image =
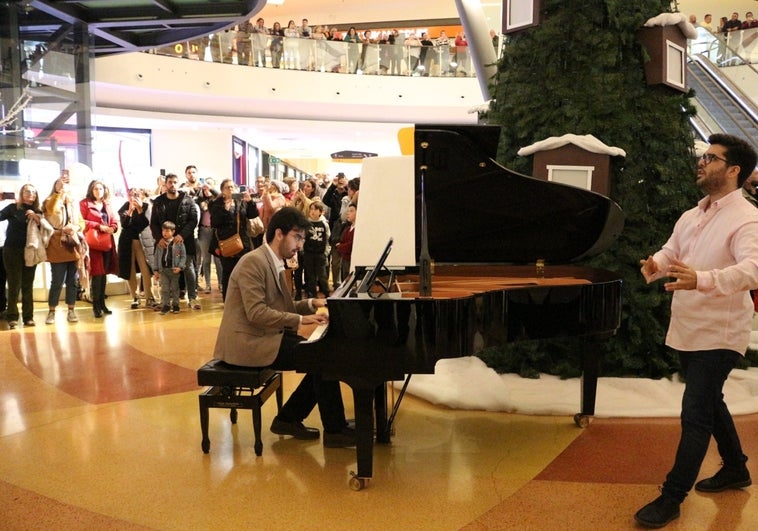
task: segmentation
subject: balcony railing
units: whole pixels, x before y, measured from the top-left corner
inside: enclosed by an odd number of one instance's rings
[[[229,31],[211,35],[198,40],[183,42],[151,51],[157,54],[177,56],[191,59],[257,67],[341,73],[345,74],[450,77],[475,77],[468,47],[457,47],[453,45],[442,45],[426,46],[403,44],[365,44],[323,39],[319,40],[293,37],[275,37],[254,33],[250,43],[239,43],[235,45],[233,32]]]

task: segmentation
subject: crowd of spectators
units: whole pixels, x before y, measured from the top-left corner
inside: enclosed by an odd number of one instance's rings
[[[732,12],[730,17],[722,16],[717,24],[714,22],[713,15],[709,13],[704,15],[702,22],[698,22],[696,15],[690,15],[689,20],[692,25],[702,27],[715,34],[720,34],[727,35],[732,32],[754,28],[758,27],[758,20],[754,18],[753,13],[749,11],[745,13],[744,20],[740,20],[738,12]]]
[[[4,199],[0,207],[0,312],[12,329],[21,324],[34,327],[32,289],[37,265],[48,262],[52,271],[46,325],[55,323],[58,300],[65,285],[66,321],[77,323],[76,300],[91,301],[95,319],[113,313],[106,305],[106,275],[112,274],[126,280],[132,300],[130,309],[148,308],[165,314],[180,312],[180,299],[186,298],[188,309],[201,310],[198,294],[212,292],[212,268],[216,272],[217,288],[224,298],[232,270],[243,255],[262,245],[266,227],[275,212],[286,206],[296,207],[313,223],[302,248],[287,265],[290,283],[296,300],[330,295],[330,284],[335,289],[349,272],[360,178],[347,179],[342,172],[332,179],[323,173],[299,182],[293,176],[280,181],[258,176],[253,187],[237,186],[232,179],[223,179],[217,188],[214,178],[199,179],[195,165],[188,165],[183,183],[175,174],[160,175],[155,190],[132,188],[119,208],[106,183],[97,179],[90,182],[85,197],[75,198],[66,170],[54,183],[49,196],[41,202],[32,184],[24,184],[15,197]],[[239,237],[242,246],[231,254],[222,251],[222,242]],[[17,306],[20,301],[23,307],[20,315]]]
[[[450,38],[443,29],[433,38],[426,32],[417,33],[412,30],[369,30],[357,31],[354,26],[343,30],[323,25],[312,25],[304,18],[299,25],[292,19],[284,27],[278,20],[269,27],[262,18],[241,23],[233,28],[192,41],[183,55],[190,57],[196,53],[198,59],[205,60],[208,51],[212,62],[231,63],[249,66],[318,71],[396,75],[429,75],[432,70],[439,76],[471,75],[468,45],[463,31]],[[498,47],[499,40],[495,34],[493,46]]]

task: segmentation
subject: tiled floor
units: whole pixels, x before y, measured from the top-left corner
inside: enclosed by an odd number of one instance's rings
[[[263,456],[255,457],[249,412],[241,410],[238,425],[231,426],[226,410],[211,410],[211,454],[201,452],[195,370],[210,358],[221,311],[220,298],[215,293],[202,301],[203,310],[164,316],[143,309],[131,311],[126,297],[109,298],[113,315],[95,320],[88,305],[79,307],[80,323],[67,324],[61,309],[55,325],[43,325],[46,307],[38,305],[36,327],[11,331],[0,321],[0,529],[199,529],[246,528],[279,529],[634,529],[633,512],[654,498],[671,462],[678,432],[677,419],[631,420],[596,419],[587,430],[576,429],[570,417],[532,417],[489,412],[445,410],[408,395],[397,417],[392,445],[375,447],[374,478],[368,489],[356,493],[348,488],[349,471],[355,468],[355,452],[276,436],[267,431],[276,405],[272,399],[264,407]],[[758,501],[752,498],[753,488],[711,495],[692,493],[671,529],[756,529]],[[737,418],[753,476],[758,477],[758,414]],[[712,447],[701,474],[708,475],[718,469],[718,457]],[[300,376],[287,372],[284,380],[286,397]],[[351,406],[350,388],[344,388],[347,406]],[[306,423],[319,426],[316,413]]]

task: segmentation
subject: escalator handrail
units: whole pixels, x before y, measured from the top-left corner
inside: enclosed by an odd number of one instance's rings
[[[721,73],[719,68],[715,65],[706,57],[702,54],[697,54],[691,57],[692,61],[712,79],[735,103],[741,110],[753,120],[754,125],[758,124],[758,109],[749,98],[737,87]]]

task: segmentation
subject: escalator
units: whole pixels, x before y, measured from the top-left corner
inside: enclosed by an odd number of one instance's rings
[[[718,67],[703,54],[691,55],[688,64],[688,84],[695,92],[695,104],[699,113],[692,121],[693,128],[700,139],[706,140],[709,134],[721,132],[731,134],[746,139],[758,151],[758,107],[723,74]]]

